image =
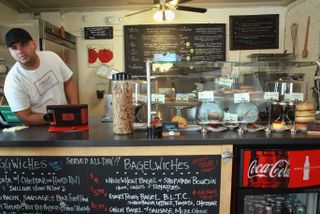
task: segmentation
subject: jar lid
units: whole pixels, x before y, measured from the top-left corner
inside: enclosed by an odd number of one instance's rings
[[[116,73],[112,75],[112,79],[113,81],[122,80],[131,80],[131,75],[127,73],[121,72],[120,73]]]

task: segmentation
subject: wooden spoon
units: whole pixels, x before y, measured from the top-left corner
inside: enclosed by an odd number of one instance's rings
[[[302,50],[301,57],[303,58],[307,58],[308,54],[307,45],[308,41],[308,37],[310,22],[310,15],[308,18],[306,32],[304,45],[304,49]]]

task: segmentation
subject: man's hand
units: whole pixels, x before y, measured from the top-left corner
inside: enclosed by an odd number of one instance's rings
[[[15,113],[22,122],[26,125],[44,125],[49,124],[49,122],[44,120],[43,118],[43,114],[41,113],[36,113],[32,112],[31,108],[29,108],[27,109],[22,111],[16,112]]]

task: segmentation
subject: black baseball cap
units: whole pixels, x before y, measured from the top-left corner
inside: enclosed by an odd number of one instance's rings
[[[33,40],[30,34],[25,30],[21,28],[13,28],[7,32],[5,37],[6,41],[6,42],[7,48],[15,42],[24,42]]]

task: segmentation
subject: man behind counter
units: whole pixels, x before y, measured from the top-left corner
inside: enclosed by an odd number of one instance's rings
[[[36,51],[36,44],[28,32],[20,28],[13,28],[7,32],[5,37],[7,46],[11,55],[16,61],[14,65],[10,70],[5,80],[4,89],[5,96],[11,109],[20,119],[25,125],[39,125],[48,124],[48,122],[43,119],[43,116],[46,112],[46,105],[74,104],[78,104],[78,95],[76,83],[73,77],[73,73],[56,53],[49,51]]]

